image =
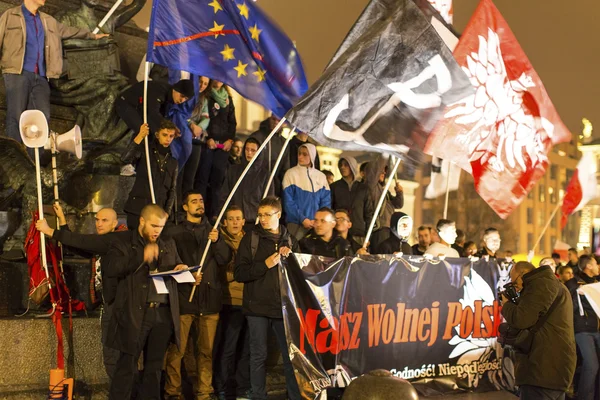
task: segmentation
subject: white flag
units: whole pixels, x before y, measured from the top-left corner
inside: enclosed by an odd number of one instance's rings
[[[431,171],[431,180],[426,190],[425,198],[430,199],[436,198],[446,193],[446,190],[451,191],[458,190],[460,181],[460,168],[445,160],[443,160],[437,157],[433,157]]]

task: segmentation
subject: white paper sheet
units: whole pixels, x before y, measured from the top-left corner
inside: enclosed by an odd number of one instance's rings
[[[152,280],[155,286],[156,290],[158,294],[168,294],[169,292],[166,286],[162,277],[153,277]]]
[[[191,272],[187,271],[183,271],[183,272],[177,274],[173,274],[172,277],[179,283],[194,283],[195,279]]]

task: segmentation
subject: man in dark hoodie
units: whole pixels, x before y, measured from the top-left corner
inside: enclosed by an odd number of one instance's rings
[[[245,232],[249,232],[255,224],[258,205],[263,196],[270,175],[269,175],[266,158],[263,151],[254,162],[252,166],[242,181],[240,185],[234,194],[230,204],[241,207],[246,220]],[[250,137],[245,142],[242,153],[242,163],[235,165],[230,165],[223,185],[221,190],[220,207],[224,205],[226,200],[236,183],[248,164],[254,157],[261,144],[254,138]],[[274,192],[273,184],[268,191],[271,196]]]
[[[200,284],[196,288],[195,294],[191,302],[189,300],[193,285],[185,283],[179,285],[179,313],[181,346],[171,345],[167,351],[166,360],[165,398],[179,399],[181,394],[181,364],[192,327],[198,332],[195,348],[197,371],[197,381],[194,389],[197,400],[207,400],[213,392],[212,382],[213,368],[212,364],[213,346],[222,303],[222,286],[218,271],[219,266],[225,266],[231,258],[231,252],[224,240],[219,240],[218,231],[212,228],[205,215],[204,201],[200,193],[191,191],[185,194],[183,208],[186,213],[186,220],[168,230],[166,234],[174,240],[178,253],[185,264],[192,266],[199,264],[208,240],[213,242],[202,268]]]
[[[345,239],[339,235],[335,229],[336,223],[336,217],[334,211],[327,207],[323,207],[316,212],[313,220],[314,224],[313,228],[299,243],[302,253],[338,259],[345,256],[350,256],[354,254],[350,243]]]
[[[374,203],[369,200],[369,194],[366,184],[357,180],[361,177],[359,175],[358,164],[354,158],[345,154],[342,154],[338,163],[338,168],[343,178],[333,183],[330,187],[332,198],[332,209],[343,209],[349,212],[352,222],[352,226],[349,234],[353,239],[362,244],[364,240],[368,226],[373,216],[374,210]]]
[[[279,223],[282,208],[279,199],[274,197],[267,197],[260,202],[258,209],[258,217],[260,225],[242,239],[237,253],[234,275],[235,280],[244,283],[243,302],[243,311],[247,318],[250,335],[250,373],[253,399],[266,400],[266,368],[268,333],[269,329],[273,330],[282,355],[288,398],[292,400],[301,400],[301,395],[289,356],[282,313],[278,266],[282,257],[287,257],[292,251],[296,252],[300,250],[297,243],[284,226]]]
[[[564,399],[564,393],[569,388],[575,371],[576,361],[576,351],[573,330],[573,306],[571,297],[564,285],[560,283],[549,266],[536,268],[529,262],[521,261],[514,265],[510,273],[511,280],[520,294],[518,302],[513,303],[502,294],[502,315],[511,328],[518,330],[530,329],[554,306],[547,318],[533,337],[531,348],[528,354],[516,353],[515,384],[520,387],[520,399],[525,400],[552,399]]]
[[[600,270],[594,257],[587,255],[582,255],[579,259],[579,272],[571,279],[565,283],[571,294],[573,301],[573,314],[575,334],[575,340],[581,356],[581,369],[577,391],[577,399],[582,400],[590,400],[600,398],[600,393],[597,393],[597,385],[600,377],[599,372],[599,368],[598,354],[600,350],[600,334],[598,324],[598,316],[585,296],[578,293],[578,289],[583,285],[596,283],[600,274]]]
[[[378,254],[390,254],[401,253],[404,255],[412,255],[412,249],[407,241],[412,233],[413,221],[411,217],[402,212],[396,212],[391,216],[390,227],[392,234],[391,236],[379,245],[375,253]]]
[[[274,167],[279,154],[284,146],[286,140],[279,131],[269,142],[263,152],[268,161],[267,166],[270,175]],[[251,134],[250,138],[253,138],[262,144],[280,121],[275,115],[272,115],[261,123],[258,130]],[[273,184],[274,186],[274,192],[276,196],[281,197],[282,193],[282,183],[285,172],[292,166],[296,166],[290,164],[289,147],[285,152],[280,164]],[[251,221],[248,217],[247,221]]]

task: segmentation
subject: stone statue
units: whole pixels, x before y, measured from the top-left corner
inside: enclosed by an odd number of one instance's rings
[[[418,394],[415,388],[406,380],[393,376],[388,370],[374,370],[352,381],[349,386],[345,389],[342,400],[418,400]]]
[[[52,103],[74,107],[78,112],[78,123],[81,127],[84,141],[90,141],[114,144],[127,133],[127,127],[118,117],[114,109],[116,97],[129,85],[128,79],[121,73],[118,49],[114,37],[108,37],[96,41],[77,39],[65,40],[63,46],[65,57],[65,73],[61,78],[50,80],[53,90]],[[94,12],[98,0],[81,0],[81,6],[75,10],[60,12],[54,17],[63,24],[94,30],[99,21]],[[129,21],[144,5],[147,0],[134,0],[131,4],[117,9],[101,29],[105,33],[113,34],[117,28]]]

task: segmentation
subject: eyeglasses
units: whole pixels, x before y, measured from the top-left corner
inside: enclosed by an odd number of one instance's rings
[[[266,218],[270,218],[277,214],[280,211],[278,211],[271,213],[259,214],[256,216],[260,219]]]
[[[346,222],[350,222],[350,220],[346,218],[340,217],[335,219],[337,220],[335,221],[339,222],[346,221]]]

